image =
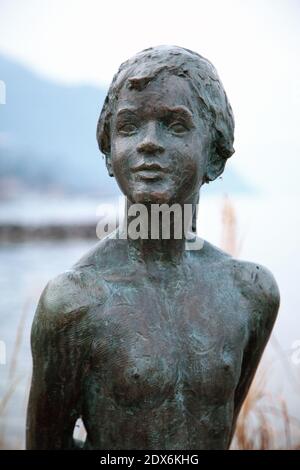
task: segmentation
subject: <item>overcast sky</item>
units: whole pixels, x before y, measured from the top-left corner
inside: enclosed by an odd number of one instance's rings
[[[70,83],[83,82],[107,86],[120,63],[141,49],[158,44],[175,44],[195,50],[212,61],[216,67],[223,82],[234,111],[236,122],[236,153],[232,158],[232,165],[241,174],[270,195],[278,196],[279,190],[288,195],[300,195],[299,173],[300,169],[299,117],[300,97],[299,87],[300,79],[299,51],[300,39],[300,0],[150,0],[105,1],[95,0],[0,0],[0,52],[17,59],[42,74],[55,80]]]

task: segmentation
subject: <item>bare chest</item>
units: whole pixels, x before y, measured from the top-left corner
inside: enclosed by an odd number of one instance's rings
[[[202,400],[207,404],[225,403],[233,394],[239,378],[245,335],[245,330],[234,305],[229,302],[225,305],[218,297],[207,297],[194,285],[187,288],[179,282],[171,287],[152,285],[139,286],[135,288],[119,285],[113,285],[110,297],[101,311],[94,311],[93,338],[91,373],[99,384],[105,384],[105,396],[122,405],[151,407],[160,405],[166,400],[183,400],[187,403]]]

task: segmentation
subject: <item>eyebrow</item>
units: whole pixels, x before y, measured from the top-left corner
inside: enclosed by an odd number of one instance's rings
[[[186,118],[192,121],[193,119],[193,115],[191,111],[186,107],[185,106],[181,106],[171,107],[165,106],[161,108],[166,114],[174,114],[181,115]]]
[[[117,117],[122,117],[122,115],[131,114],[135,115],[137,111],[137,109],[128,107],[126,108],[121,108],[117,113]]]
[[[183,106],[179,106],[171,107],[167,106],[163,106],[158,109],[158,110],[160,114],[164,114],[166,115],[171,114],[175,115],[180,116],[187,120],[192,124],[193,124],[193,115],[192,113],[187,107]],[[117,117],[122,117],[123,115],[130,114],[137,115],[139,110],[136,108],[131,107],[127,107],[125,108],[121,108],[117,113]]]

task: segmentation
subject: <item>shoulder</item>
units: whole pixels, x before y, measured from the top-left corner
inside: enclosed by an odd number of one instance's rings
[[[280,301],[280,295],[277,283],[270,271],[262,265],[255,263],[236,259],[213,245],[205,241],[201,250],[195,253],[196,259],[199,258],[199,263],[204,260],[206,268],[211,267],[210,271],[212,276],[222,282],[226,283],[227,288],[238,293],[237,298],[241,307],[245,307],[245,310],[250,312],[250,323],[254,326],[258,324],[264,325],[268,328],[271,329],[278,312]]]
[[[58,321],[63,317],[67,318],[80,313],[91,307],[104,303],[109,295],[109,288],[105,280],[107,270],[116,264],[119,269],[122,264],[122,257],[125,253],[123,240],[116,240],[110,237],[99,241],[99,242],[76,262],[71,269],[67,270],[48,282],[41,296],[39,303],[39,310],[51,321]]]
[[[278,313],[280,302],[280,292],[276,280],[270,271],[265,267],[259,264],[250,262],[236,260],[232,259],[232,268],[234,284],[238,288],[241,295],[242,302],[247,305],[247,309],[249,312],[249,324],[250,330],[255,336],[268,337],[272,329]]]
[[[33,324],[33,334],[36,328],[46,330],[65,330],[76,323],[81,322],[85,320],[91,308],[96,305],[100,305],[104,303],[107,297],[108,293],[104,283],[99,275],[98,278],[92,268],[75,268],[75,267],[60,274],[48,282],[41,295],[38,305]]]
[[[234,285],[233,287],[237,287],[242,295],[252,301],[258,300],[257,301],[279,308],[280,296],[278,286],[274,277],[270,271],[265,267],[259,264],[251,262],[236,259],[208,242],[204,241],[203,246],[199,253],[203,260],[207,260],[211,266],[217,266],[217,268],[231,277]]]
[[[232,259],[232,267],[234,278],[243,296],[251,300],[255,300],[262,305],[268,305],[271,307],[278,309],[280,301],[280,295],[278,286],[274,277],[270,271],[265,267],[259,264],[250,262]]]
[[[83,289],[83,276],[81,270],[71,269],[60,274],[48,282],[41,296],[39,304],[42,309],[51,317],[55,317],[57,315],[65,315],[76,310],[84,305],[84,298],[82,297]]]
[[[80,308],[103,302],[107,296],[108,292],[103,274],[105,273],[106,269],[112,262],[112,256],[116,251],[117,241],[108,237],[100,241],[80,258],[73,266],[50,281],[45,288],[41,298],[42,305],[50,314],[58,312],[66,314]]]
[[[87,252],[79,259],[73,267],[76,269],[92,268],[101,273],[112,267],[114,265],[118,265],[118,268],[124,262],[126,262],[127,256],[127,240],[118,238],[116,230],[104,238],[100,240]]]

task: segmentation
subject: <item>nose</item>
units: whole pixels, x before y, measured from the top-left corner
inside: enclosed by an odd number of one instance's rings
[[[146,133],[143,139],[137,146],[137,150],[139,153],[152,154],[159,154],[163,152],[164,152],[165,148],[161,144],[158,138],[158,134],[155,122],[152,122],[147,125],[147,128]]]

